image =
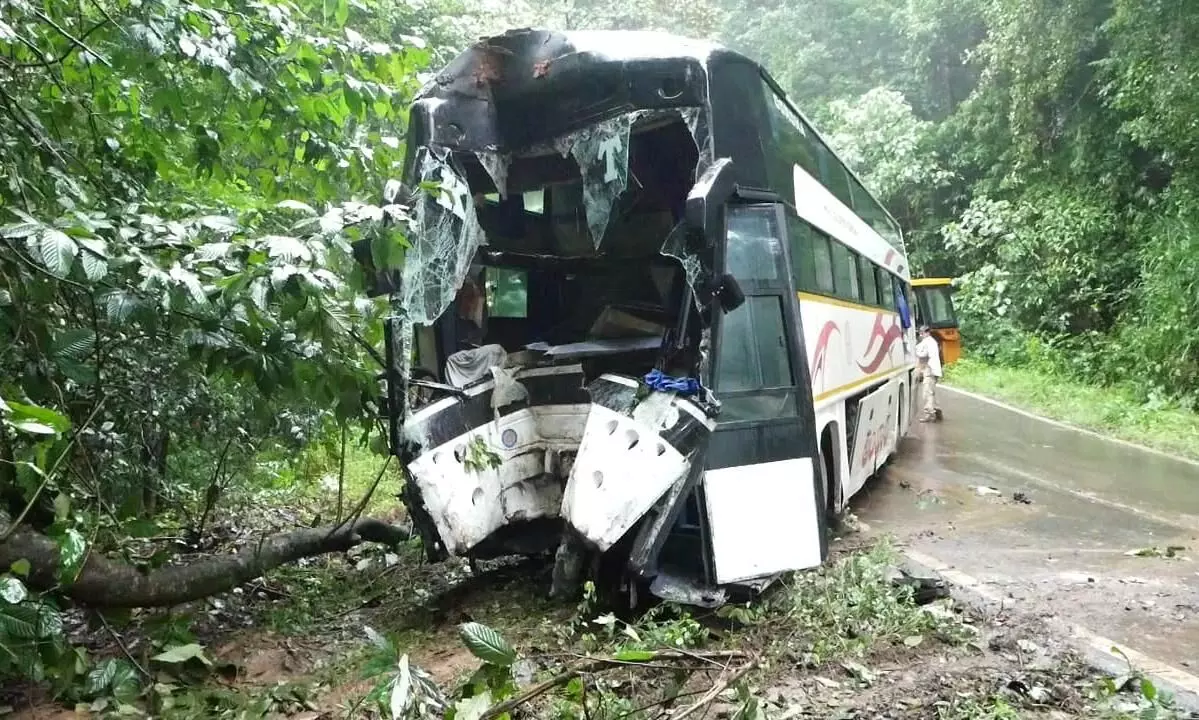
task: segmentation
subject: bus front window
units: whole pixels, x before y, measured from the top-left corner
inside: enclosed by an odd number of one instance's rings
[[[928,312],[927,324],[933,327],[956,327],[957,323],[949,288],[943,287],[941,288],[930,288],[926,293]]]

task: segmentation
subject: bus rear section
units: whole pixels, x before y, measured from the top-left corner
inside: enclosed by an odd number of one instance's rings
[[[784,203],[753,180],[756,161],[720,132],[713,103],[727,111],[735,106],[728,66],[757,66],[723,48],[660,34],[515,31],[487,40],[457,57],[418,97],[412,108],[403,184],[392,201],[410,208],[404,267],[380,273],[370,252],[359,255],[396,311],[388,321],[387,407],[392,448],[408,470],[403,497],[430,559],[555,553],[554,591],[571,595],[589,573],[604,585],[687,603],[718,606],[731,594],[758,588],[780,573],[817,566],[827,557],[824,499],[801,317],[793,283]]]

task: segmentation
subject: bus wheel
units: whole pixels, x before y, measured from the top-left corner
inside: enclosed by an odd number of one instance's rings
[[[837,511],[836,492],[836,477],[831,459],[833,455],[831,430],[826,430],[821,439],[819,451],[819,469],[823,476],[823,483],[825,503],[824,512],[827,526],[831,531],[840,527],[841,518]]]

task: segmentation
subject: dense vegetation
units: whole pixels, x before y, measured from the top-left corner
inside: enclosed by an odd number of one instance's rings
[[[1124,0],[917,0],[900,4],[876,0],[758,2],[744,12],[728,5],[721,31],[729,42],[759,55],[860,170],[904,225],[915,266],[927,275],[959,275],[966,285],[959,298],[970,353],[1009,365],[1035,365],[1093,382],[1128,385],[1143,398],[1178,399],[1190,407],[1199,396],[1197,260],[1199,256],[1199,180],[1193,154],[1198,56],[1193,49],[1199,17],[1189,6]]]
[[[1030,364],[1190,405],[1199,397],[1199,235],[1199,176],[1193,115],[1199,104],[1199,9],[1165,2],[1118,0],[783,0],[608,3],[575,0],[550,4],[400,0],[195,0],[12,0],[0,9],[0,675],[50,678],[66,693],[89,671],[100,690],[121,684],[115,670],[95,671],[64,639],[60,611],[75,603],[105,606],[164,605],[222,590],[274,563],[371,539],[396,540],[391,526],[367,523],[280,536],[268,555],[164,575],[179,547],[208,550],[215,516],[236,514],[250,496],[272,489],[310,488],[355,446],[377,442],[376,372],[369,348],[379,344],[381,305],[363,299],[348,243],[370,238],[378,260],[402,261],[404,210],[380,201],[403,153],[404,107],[426,73],[483,31],[536,23],[570,27],[657,27],[720,39],[762,60],[903,223],[918,269],[965,279],[960,299],[970,353],[1011,365]],[[338,502],[325,519],[341,523],[363,506],[335,482]]]
[[[761,60],[885,201],[904,227],[916,267],[928,275],[959,275],[966,287],[959,297],[971,353],[1005,364],[1036,364],[1093,382],[1129,384],[1140,396],[1178,399],[1190,406],[1199,395],[1198,298],[1194,279],[1199,271],[1199,174],[1194,160],[1197,54],[1192,48],[1199,33],[1199,13],[1177,4],[1126,0],[912,0],[820,0],[689,3],[681,18],[644,2],[618,13],[601,3],[577,1],[556,4],[551,16],[561,23],[614,27],[648,26],[713,36]]]

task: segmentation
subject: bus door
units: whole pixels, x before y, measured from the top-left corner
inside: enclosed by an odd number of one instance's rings
[[[912,288],[916,298],[918,323],[929,327],[933,335],[937,337],[941,349],[942,363],[947,365],[956,361],[961,356],[961,344],[958,321],[952,300],[953,282],[951,278],[921,278],[912,281]]]
[[[827,555],[823,490],[819,469],[812,398],[797,297],[790,278],[785,214],[779,202],[745,202],[744,191],[726,206],[722,277],[732,276],[745,301],[715,318],[713,385],[722,407],[707,452],[706,470],[699,488],[713,580],[719,585],[741,582],[820,565]]]

